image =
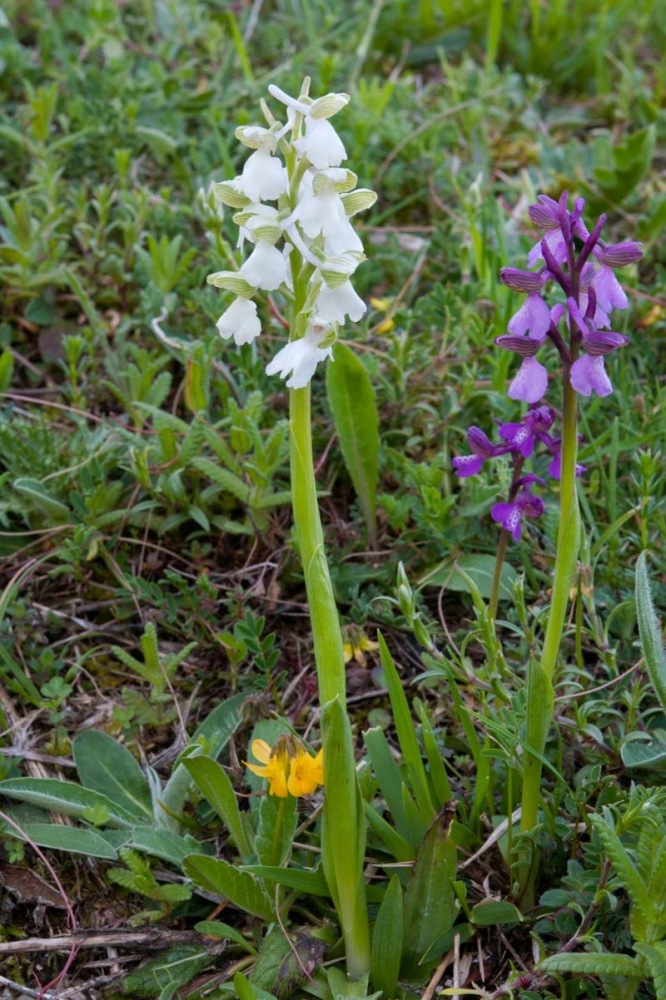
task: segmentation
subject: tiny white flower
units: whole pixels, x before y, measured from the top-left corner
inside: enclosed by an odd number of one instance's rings
[[[306,157],[315,168],[320,169],[339,166],[342,161],[347,158],[345,147],[334,128],[326,119],[315,119],[305,116],[305,136],[296,140],[294,145],[300,156]]]
[[[318,315],[323,321],[331,323],[343,323],[347,315],[354,322],[360,321],[366,310],[366,305],[354,289],[350,281],[347,281],[335,288],[324,286],[319,293],[316,303],[316,310]]]
[[[259,202],[263,200],[271,201],[276,199],[288,189],[288,177],[286,169],[279,158],[272,155],[268,148],[259,148],[249,156],[243,168],[242,174],[235,179],[236,188],[253,202]]]
[[[259,240],[253,252],[240,268],[240,273],[253,287],[269,291],[277,290],[282,283],[287,281],[288,265],[287,258],[276,247],[265,241]]]
[[[228,339],[233,336],[234,342],[239,345],[250,343],[261,333],[261,323],[257,315],[257,306],[255,302],[249,299],[238,297],[219,318],[216,324],[218,332],[223,339]]]
[[[298,218],[306,235],[312,239],[323,232],[327,255],[341,254],[347,251],[363,251],[363,244],[348,218],[342,201],[338,193],[330,189],[326,189],[318,194],[304,197],[297,209]]]
[[[318,346],[331,330],[324,324],[318,324],[318,318],[314,318],[311,327],[303,337],[295,341],[291,341],[283,347],[266,367],[267,375],[279,374],[284,379],[291,373],[291,377],[287,379],[286,384],[288,388],[298,389],[303,388],[310,382],[319,362],[332,356],[332,346],[323,348]]]

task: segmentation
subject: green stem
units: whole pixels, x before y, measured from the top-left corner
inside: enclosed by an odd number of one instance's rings
[[[504,559],[507,547],[509,535],[507,531],[503,529],[500,534],[493,576],[491,594],[489,605],[489,614],[493,621],[496,617],[501,583],[501,577]]]
[[[370,969],[370,940],[363,874],[363,846],[365,842],[365,820],[358,793],[350,722],[346,713],[346,676],[341,629],[325,552],[323,534],[316,494],[311,431],[310,386],[290,391],[291,470],[292,500],[296,531],[303,569],[310,615],[322,718],[322,734],[325,774],[325,801],[322,843],[324,870],[338,914],[344,941],[348,976],[354,980],[363,978]]]
[[[341,628],[324,548],[324,541],[316,494],[311,433],[310,391],[310,386],[290,392],[291,467],[292,499],[295,525],[304,574],[311,621],[320,703],[324,704],[338,696],[344,707],[346,696],[346,679]]]
[[[580,520],[576,484],[576,471],[578,440],[577,423],[577,396],[570,384],[568,365],[564,365],[564,384],[561,463],[561,507],[551,604],[540,662],[531,661],[528,668],[528,686],[526,732],[526,742],[536,753],[525,752],[521,824],[521,832],[528,833],[536,827],[540,802],[542,767],[541,756],[544,750],[553,712],[553,681],[580,544]],[[529,867],[525,866],[520,877],[522,899],[529,902],[531,894]]]

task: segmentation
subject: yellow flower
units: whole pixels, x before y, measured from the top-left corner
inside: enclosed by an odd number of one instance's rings
[[[269,781],[269,794],[284,798],[291,794],[297,797],[310,794],[320,785],[324,784],[323,765],[323,753],[321,749],[314,758],[306,751],[302,744],[292,736],[280,736],[273,749],[263,740],[257,739],[252,742],[251,751],[255,758],[261,762],[259,765],[246,762],[246,766],[255,774]]]
[[[344,637],[343,648],[343,656],[345,664],[349,662],[352,658],[358,663],[364,665],[366,662],[365,651],[370,651],[378,649],[378,643],[374,642],[367,637],[361,628],[354,625],[350,625],[343,628]]]

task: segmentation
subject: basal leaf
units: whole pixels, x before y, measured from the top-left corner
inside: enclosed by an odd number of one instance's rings
[[[22,839],[28,839],[41,847],[111,860],[117,859],[117,853],[104,837],[95,831],[67,825],[35,822],[20,824],[20,830],[26,837],[21,836],[18,829],[12,826],[8,826],[4,833]]]
[[[136,817],[101,793],[72,782],[37,778],[15,778],[0,782],[0,793],[43,808],[84,820],[91,816],[103,818],[104,825],[123,828],[136,826]]]
[[[404,906],[404,921],[405,935],[401,975],[409,981],[425,978],[429,967],[439,961],[441,955],[430,951],[432,945],[452,927],[458,913],[452,881],[455,877],[456,847],[449,835],[452,816],[452,810],[447,806],[436,817],[427,832],[420,849],[405,893]],[[427,952],[428,964],[420,965]]]
[[[72,752],[82,784],[107,796],[111,801],[133,815],[141,822],[152,823],[153,811],[149,785],[137,762],[128,750],[107,734],[89,729],[78,734],[73,741]]]
[[[372,938],[372,981],[375,988],[383,991],[385,997],[395,997],[401,961],[404,938],[403,903],[403,892],[398,876],[393,874],[376,918]]]

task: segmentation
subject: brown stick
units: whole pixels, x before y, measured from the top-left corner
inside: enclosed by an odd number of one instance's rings
[[[172,931],[156,928],[145,931],[127,932],[120,931],[98,932],[82,932],[49,938],[32,938],[11,942],[0,942],[0,956],[22,953],[68,950],[73,947],[78,948],[88,948],[114,946],[140,946],[148,948],[158,948],[180,944],[200,944],[205,947],[209,944],[195,931]]]

